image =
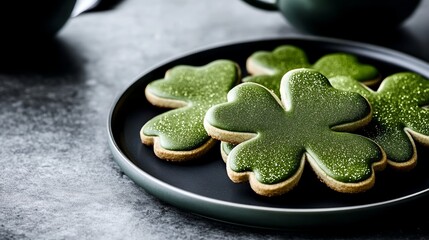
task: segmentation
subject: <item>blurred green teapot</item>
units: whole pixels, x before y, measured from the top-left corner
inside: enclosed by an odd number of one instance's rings
[[[290,24],[298,29],[317,34],[358,34],[382,32],[396,28],[410,16],[419,5],[420,0],[277,0],[270,2],[259,0],[242,0],[255,7],[266,10],[276,11],[280,11]]]

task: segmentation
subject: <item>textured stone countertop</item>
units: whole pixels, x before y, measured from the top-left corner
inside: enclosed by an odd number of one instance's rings
[[[50,44],[33,46],[32,50],[18,52],[12,60],[2,61],[0,72],[0,239],[249,239],[340,239],[344,238],[399,239],[429,239],[429,219],[418,225],[366,231],[358,226],[354,230],[329,232],[262,230],[242,227],[219,222],[189,213],[161,201],[149,194],[125,175],[114,160],[108,146],[108,135],[106,129],[107,118],[113,100],[145,70],[165,60],[195,49],[221,43],[304,34],[290,27],[280,14],[260,11],[238,0],[199,1],[185,0],[170,1],[164,0],[125,0],[110,10],[86,13],[70,20]],[[363,41],[403,51],[429,62],[429,1],[423,0],[419,10],[403,25],[402,30],[390,36],[366,36]]]

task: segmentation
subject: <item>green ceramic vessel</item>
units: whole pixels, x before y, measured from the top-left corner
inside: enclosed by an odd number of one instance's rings
[[[259,0],[242,0],[245,2],[260,9],[281,12],[290,24],[299,29],[310,33],[327,34],[363,34],[381,32],[394,29],[401,25],[405,20],[411,16],[420,3],[420,0],[328,0],[278,0],[271,2]]]

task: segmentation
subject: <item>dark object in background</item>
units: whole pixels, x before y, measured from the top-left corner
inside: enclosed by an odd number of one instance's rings
[[[11,1],[2,1],[0,4],[0,27],[1,41],[6,42],[23,41],[21,42],[31,41],[37,39],[41,39],[54,36],[64,25],[68,20],[77,0],[43,0],[39,1],[35,0],[13,0]]]
[[[260,9],[281,12],[290,24],[299,29],[311,33],[330,35],[357,35],[368,34],[391,31],[395,29],[409,17],[415,10],[418,6],[421,0],[304,0],[277,0],[269,2],[262,0],[242,0],[245,2]]]
[[[69,19],[76,5],[80,3],[75,0],[8,0],[0,2],[0,42],[7,42],[13,44],[17,41],[26,43],[25,42],[41,40],[54,37]],[[86,12],[100,11],[112,9],[121,0],[100,0],[91,9],[83,10]]]

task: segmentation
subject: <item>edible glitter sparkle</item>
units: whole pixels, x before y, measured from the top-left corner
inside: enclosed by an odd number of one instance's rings
[[[232,89],[228,95],[228,103],[211,107],[206,115],[206,119],[211,125],[221,129],[239,134],[243,132],[257,133],[256,137],[241,143],[234,147],[229,153],[228,160],[232,169],[237,172],[253,171],[260,183],[271,184],[285,181],[297,172],[303,155],[307,153],[326,174],[338,181],[346,183],[363,181],[371,176],[373,163],[382,159],[382,153],[379,147],[372,141],[359,135],[333,131],[330,127],[358,121],[370,114],[370,108],[366,100],[358,94],[334,89],[323,75],[313,70],[305,69],[300,69],[289,72],[282,81],[282,104],[265,88],[255,83],[244,83]],[[289,106],[286,111],[285,106]]]
[[[384,80],[376,92],[370,90],[351,78],[341,77],[331,79],[332,85],[339,89],[356,92],[367,98],[373,109],[373,118],[370,124],[363,129],[363,133],[367,136],[375,140],[385,150],[388,159],[394,162],[402,163],[413,160],[414,150],[412,141],[405,132],[407,129],[425,136],[429,136],[429,111],[425,108],[429,103],[429,81],[416,73],[405,72],[395,74],[388,77]]]
[[[159,136],[162,147],[170,150],[181,151],[192,150],[202,145],[210,139],[204,128],[203,123],[204,115],[208,108],[218,103],[225,102],[228,91],[238,82],[239,74],[235,63],[227,60],[217,60],[205,66],[200,67],[184,66],[178,66],[170,70],[164,79],[157,80],[150,83],[146,88],[149,93],[167,101],[172,100],[186,103],[185,107],[171,110],[155,117],[147,122],[142,128],[145,135],[150,136]]]
[[[248,61],[262,69],[258,74],[244,78],[242,82],[254,82],[262,85],[273,91],[279,96],[280,90],[280,83],[284,74],[290,70],[300,68],[311,68],[320,72],[329,78],[337,76],[349,76],[361,82],[371,82],[378,79],[378,70],[373,66],[365,64],[361,64],[356,56],[344,53],[334,53],[323,56],[312,65],[308,61],[304,51],[297,47],[289,45],[278,46],[273,52],[261,51],[256,52],[250,56]]]

